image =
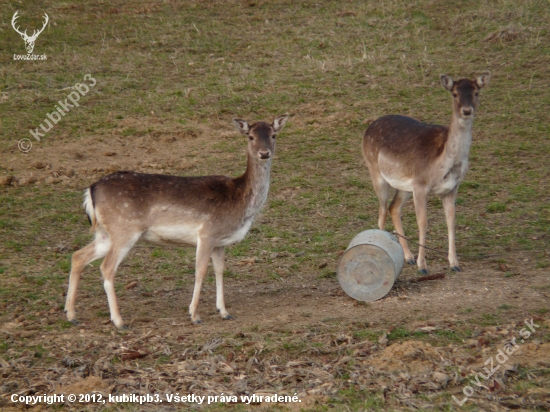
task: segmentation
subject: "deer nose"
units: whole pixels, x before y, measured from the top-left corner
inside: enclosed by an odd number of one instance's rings
[[[259,153],[260,159],[269,159],[271,155],[271,151],[269,150],[261,150],[257,153]]]
[[[469,107],[465,108],[462,108],[462,112],[463,116],[471,116],[469,115],[473,114],[473,108]]]

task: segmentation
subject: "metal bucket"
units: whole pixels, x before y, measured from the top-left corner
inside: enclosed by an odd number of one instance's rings
[[[388,232],[374,229],[361,232],[353,238],[340,260],[337,272],[340,285],[349,296],[359,301],[374,301],[383,297],[389,292],[404,266],[404,252],[397,239]]]

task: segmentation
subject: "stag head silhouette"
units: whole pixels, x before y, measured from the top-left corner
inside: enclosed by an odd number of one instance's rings
[[[23,39],[25,43],[25,47],[28,54],[32,53],[34,48],[36,39],[45,28],[49,21],[48,14],[44,13],[45,20],[43,26],[40,30],[33,30],[33,34],[30,36],[27,35],[27,30],[21,32],[17,26],[16,28],[16,21],[18,17],[18,11],[16,11],[12,19],[12,25],[15,31],[20,34]]]

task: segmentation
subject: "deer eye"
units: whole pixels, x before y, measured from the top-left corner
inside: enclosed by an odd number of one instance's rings
[[[272,136],[272,139],[275,139],[276,137],[276,136],[274,133]]]
[[[479,94],[478,92],[475,92],[475,93],[476,98]]]
[[[458,94],[455,92],[453,92],[453,96],[456,97],[458,97]]]
[[[254,139],[254,137],[249,135],[250,136],[248,136],[250,141],[253,141]]]

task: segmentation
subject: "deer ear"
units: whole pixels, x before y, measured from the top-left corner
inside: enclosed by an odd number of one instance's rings
[[[244,120],[235,118],[234,117],[233,122],[237,128],[242,134],[247,135],[249,131],[249,127],[248,123]]]
[[[288,119],[288,115],[286,115],[278,117],[274,120],[272,125],[275,132],[278,133],[285,125]]]
[[[449,76],[445,74],[441,74],[440,76],[440,80],[442,85],[446,90],[451,91],[453,87],[454,83],[453,79]]]
[[[488,85],[490,81],[491,77],[491,73],[489,72],[485,72],[476,79],[476,83],[477,85],[480,89],[483,87]]]

